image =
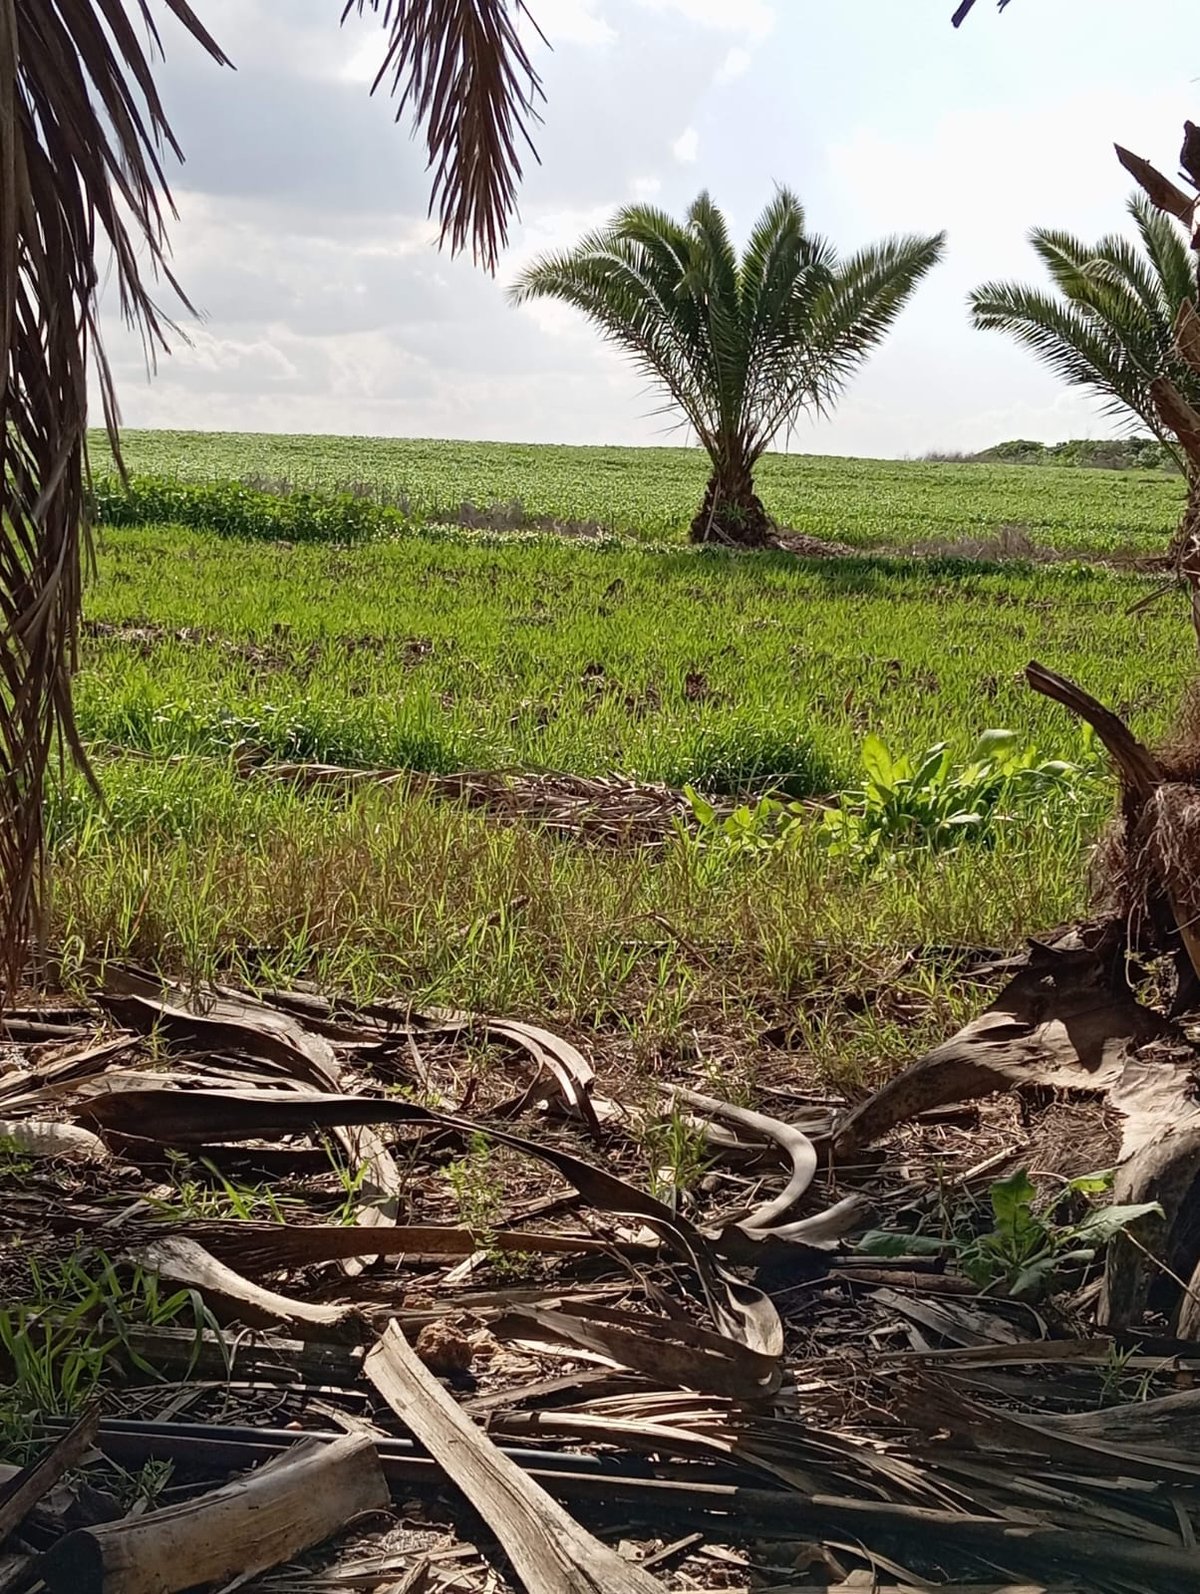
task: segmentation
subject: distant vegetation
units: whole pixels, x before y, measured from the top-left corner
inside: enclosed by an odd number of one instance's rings
[[[127,432],[123,449],[135,482],[125,489],[106,471],[107,451],[98,437],[92,445],[102,520],[111,525],[172,524],[237,536],[296,542],[374,542],[434,527],[440,537],[467,531],[536,534],[558,530],[593,542],[611,534],[664,545],[685,540],[708,474],[708,458],[700,448],[581,447],[324,436]],[[1161,553],[1183,509],[1183,482],[1177,475],[1151,470],[1093,472],[1047,467],[1036,474],[1015,465],[878,461],[771,453],[761,459],[755,474],[766,508],[780,525],[797,533],[857,548],[971,553],[976,557],[997,542],[1065,553]]]
[[[1009,440],[977,453],[934,451],[925,456],[929,462],[943,462],[1022,465],[1047,465],[1108,470],[1153,470],[1179,473],[1179,466],[1172,452],[1155,438],[1144,435],[1115,439],[1075,439],[1055,444],[1048,444],[1026,439]]]

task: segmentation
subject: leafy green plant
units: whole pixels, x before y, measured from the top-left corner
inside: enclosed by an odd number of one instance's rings
[[[1085,1268],[1112,1239],[1146,1217],[1163,1214],[1157,1203],[1090,1207],[1081,1218],[1058,1219],[1065,1198],[1087,1198],[1111,1187],[1111,1174],[1088,1175],[1068,1182],[1049,1202],[1039,1200],[1040,1193],[1024,1168],[994,1184],[989,1191],[991,1227],[980,1231],[969,1227],[948,1235],[872,1231],[861,1238],[858,1248],[866,1254],[881,1256],[950,1254],[962,1271],[977,1287],[1019,1299],[1036,1299],[1051,1291],[1064,1275]]]
[[[1045,759],[1033,747],[1022,747],[1017,732],[997,729],[982,733],[963,764],[954,764],[949,743],[935,744],[918,759],[894,755],[882,738],[873,734],[866,738],[862,752],[865,785],[848,793],[823,815],[818,833],[831,855],[872,863],[889,851],[915,847],[938,851],[970,841],[991,843],[999,826],[1019,814],[1027,814],[1049,796],[1069,792],[1082,775],[1080,767],[1065,761]]]
[[[786,804],[770,796],[762,796],[752,805],[742,804],[731,811],[722,811],[691,786],[686,784],[684,791],[691,813],[694,830],[682,821],[676,820],[676,831],[685,842],[693,842],[718,865],[737,855],[765,855],[777,850],[784,840],[789,826],[806,811],[801,803]]]

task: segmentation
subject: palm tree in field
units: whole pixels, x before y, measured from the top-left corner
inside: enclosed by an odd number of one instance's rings
[[[851,374],[885,335],[918,283],[940,258],[945,237],[891,239],[841,261],[828,241],[807,231],[802,206],[792,193],[781,189],[755,226],[739,261],[724,216],[707,194],[700,194],[681,223],[653,206],[631,205],[568,252],[544,256],[527,269],[509,292],[515,303],[550,297],[579,308],[661,388],[710,456],[711,473],[704,502],[692,525],[692,539],[758,547],[770,542],[773,526],[754,488],[754,465],[805,408],[823,412],[831,406]]]
[[[1091,246],[1064,232],[1037,229],[1029,237],[1034,250],[1048,270],[1055,292],[1013,283],[985,283],[969,297],[975,326],[1005,332],[1027,347],[1068,383],[1100,396],[1107,412],[1139,421],[1170,449],[1183,468],[1184,456],[1155,396],[1168,377],[1193,407],[1200,407],[1200,375],[1180,357],[1175,338],[1185,306],[1197,302],[1196,262],[1182,227],[1140,194],[1129,201],[1128,209],[1139,237],[1139,245],[1116,233]]]
[[[173,212],[163,170],[164,151],[180,154],[154,84],[152,60],[161,52],[151,0],[0,0],[0,520],[0,971],[12,992],[42,894],[44,785],[56,755],[69,751],[87,767],[73,719],[71,684],[88,541],[86,431],[89,366],[98,378],[106,427],[117,452],[116,403],[99,333],[97,247],[105,244],[125,318],[140,330],[149,353],[164,349],[170,328],[151,295],[157,281],[179,291],[167,264],[166,218]],[[457,251],[470,243],[485,266],[493,269],[514,207],[522,145],[542,91],[517,31],[522,0],[345,0],[342,16],[372,11],[383,23],[386,53],[379,77],[423,127],[443,241]],[[227,60],[187,0],[159,2],[219,64]]]

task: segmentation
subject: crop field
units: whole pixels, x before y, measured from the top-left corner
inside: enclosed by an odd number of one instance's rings
[[[703,494],[707,466],[698,450],[680,448],[630,449],[267,435],[129,432],[123,444],[131,471],[201,481],[284,480],[303,488],[357,487],[404,505],[420,516],[454,515],[464,503],[482,508],[519,502],[529,515],[603,526],[649,540],[681,540]],[[1159,553],[1180,512],[1184,491],[1179,477],[1156,472],[855,460],[773,453],[759,466],[759,489],[769,511],[789,529],[857,547],[895,549],[993,538],[1013,528],[1042,548],[1065,551]],[[106,464],[106,449],[98,437],[92,447],[98,469]]]
[[[1076,677],[1150,736],[1162,731],[1193,669],[1180,598],[1129,611],[1154,591],[1151,578],[1093,563],[919,559],[864,553],[819,560],[696,550],[677,540],[702,474],[688,455],[273,438],[183,438],[132,436],[130,465],[185,476],[276,476],[322,488],[353,480],[418,503],[521,500],[539,512],[621,526],[651,542],[412,532],[363,544],[244,540],[161,523],[99,530],[77,710],[107,804],[72,775],[53,806],[55,944],[68,982],[98,955],[133,959],[192,976],[320,984],[541,1018],[655,1071],[700,1059],[734,1078],[778,1063],[764,1035],[786,1036],[785,1064],[855,1085],[880,1077],[979,1000],[932,948],[1009,948],[1082,908],[1089,848],[1112,804],[1107,777],[1067,714],[1029,693],[1019,671],[1033,657]],[[960,761],[983,730],[1015,730],[1022,749],[1075,766],[1069,791],[1002,817],[983,843],[845,857],[827,845],[816,810],[762,845],[735,846],[689,822],[643,846],[598,845],[404,786],[305,789],[268,774],[279,761],[416,772],[546,771],[692,786],[705,796],[833,798],[860,785],[868,735],[912,756],[943,740]],[[1180,491],[1171,478],[1062,470],[790,460],[772,462],[767,497],[795,526],[849,542],[891,545],[1039,520],[1039,541],[1162,550]]]

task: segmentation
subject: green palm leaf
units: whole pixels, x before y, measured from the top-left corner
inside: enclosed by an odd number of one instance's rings
[[[1184,461],[1175,436],[1163,422],[1150,390],[1155,378],[1167,375],[1193,405],[1200,404],[1200,378],[1176,355],[1173,332],[1182,305],[1198,298],[1195,267],[1182,230],[1140,195],[1128,203],[1139,241],[1113,233],[1092,246],[1059,230],[1035,229],[1030,242],[1048,271],[1057,294],[1009,282],[988,283],[975,290],[968,301],[976,327],[1005,332],[1031,351],[1065,381],[1098,397],[1106,413],[1139,421],[1170,449],[1182,466]]]

